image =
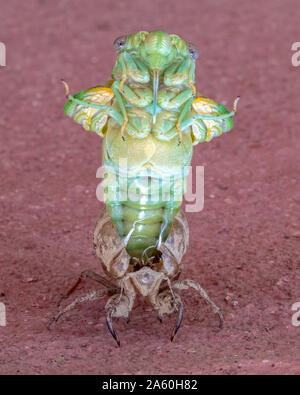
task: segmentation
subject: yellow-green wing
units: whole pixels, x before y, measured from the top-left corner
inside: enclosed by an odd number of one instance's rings
[[[192,109],[198,114],[205,116],[214,117],[214,119],[197,119],[192,125],[192,134],[193,144],[195,145],[201,142],[208,142],[214,138],[232,129],[233,125],[233,121],[231,117],[223,119],[218,119],[218,117],[229,113],[223,105],[216,102],[210,99],[203,97],[197,97],[192,104]]]
[[[110,105],[115,93],[110,88],[101,86],[96,86],[85,91],[81,91],[74,95],[66,104],[64,108],[65,114],[72,118],[75,122],[80,124],[85,130],[95,132],[103,137],[102,131],[108,119],[107,111],[97,108],[90,107],[85,104],[90,103],[93,105]],[[77,101],[76,100],[84,101],[84,105]]]

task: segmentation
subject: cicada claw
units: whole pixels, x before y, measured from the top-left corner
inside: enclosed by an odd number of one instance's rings
[[[182,132],[178,123],[176,123],[176,127],[178,134],[178,146],[181,144],[182,140]]]
[[[181,325],[183,318],[183,306],[181,302],[179,304],[179,313],[177,322],[174,328],[170,338],[171,342],[174,340],[175,336],[177,333]]]
[[[126,75],[125,75],[120,82],[120,90],[123,94],[124,90],[124,83],[125,83],[127,78]]]
[[[221,330],[224,326],[224,320],[223,315],[220,310],[217,314],[218,314],[219,318],[219,327]]]
[[[195,85],[189,80],[189,85],[192,89],[192,95],[195,96],[197,92],[196,89]]]
[[[112,336],[115,340],[119,348],[120,346],[120,342],[119,338],[112,325],[112,310],[110,310],[107,312],[106,319],[107,326]]]
[[[128,118],[125,118],[123,124],[121,128],[121,136],[123,141],[125,141],[125,130],[129,121]]]

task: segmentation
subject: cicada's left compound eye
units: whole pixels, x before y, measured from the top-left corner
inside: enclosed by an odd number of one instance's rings
[[[122,36],[120,37],[119,37],[115,40],[113,44],[114,44],[115,49],[118,51],[122,50],[125,46],[127,41],[127,36]]]
[[[199,57],[199,53],[197,49],[194,45],[190,44],[189,45],[188,49],[190,57],[194,60],[195,60]]]

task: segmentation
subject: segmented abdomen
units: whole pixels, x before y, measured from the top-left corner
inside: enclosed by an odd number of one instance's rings
[[[165,241],[170,231],[173,219],[180,207],[184,190],[184,174],[179,174],[164,176],[158,174],[151,169],[147,168],[140,171],[134,176],[131,175],[123,169],[107,166],[107,162],[105,168],[106,169],[104,185],[105,197],[107,208],[119,235],[125,240],[126,248],[131,257],[147,260],[158,253],[158,248],[161,242]]]

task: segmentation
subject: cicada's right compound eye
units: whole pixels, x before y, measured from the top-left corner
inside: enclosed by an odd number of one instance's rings
[[[115,49],[118,51],[122,50],[125,46],[127,41],[127,36],[122,36],[120,37],[119,37],[115,40],[113,44],[114,44]]]
[[[190,57],[195,61],[199,56],[199,52],[195,46],[191,44],[190,43],[188,49]]]

